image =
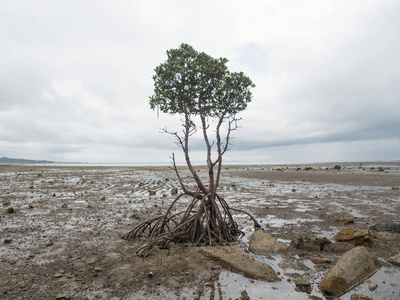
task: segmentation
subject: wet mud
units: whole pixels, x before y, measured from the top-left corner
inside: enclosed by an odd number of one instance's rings
[[[142,220],[163,213],[173,199],[171,191],[179,186],[174,174],[168,167],[74,166],[0,165],[0,299],[239,299],[244,290],[251,299],[307,299],[311,296],[326,299],[318,288],[318,282],[341,255],[337,253],[303,251],[290,247],[288,255],[254,256],[257,260],[269,263],[282,279],[279,283],[267,283],[246,278],[214,263],[198,252],[198,248],[190,245],[174,245],[168,250],[154,249],[149,257],[142,259],[135,255],[135,248],[146,239],[125,241],[120,238]],[[336,170],[333,164],[271,166],[228,166],[224,168],[219,191],[232,207],[247,210],[255,216],[265,231],[287,245],[294,239],[301,236],[333,238],[343,227],[367,229],[374,224],[384,222],[399,223],[400,199],[400,163],[347,164]],[[369,279],[339,298],[349,300],[352,293],[363,294],[375,299],[400,299],[400,269],[386,262],[390,257],[400,252],[400,239],[392,236],[384,238],[374,238],[370,250],[384,266]],[[246,215],[234,214],[244,234],[235,245],[247,251],[254,224]],[[294,281],[299,277],[307,277],[311,283],[311,294],[296,291]],[[185,208],[190,199],[186,198],[178,203],[176,210]],[[313,264],[314,257],[329,260],[328,264]],[[342,225],[336,219],[354,219],[352,224]],[[198,167],[198,173],[206,179],[207,173],[204,167]],[[368,289],[371,283],[378,285],[374,291]],[[185,180],[189,186],[193,186],[188,175]],[[155,275],[149,278],[149,272]]]

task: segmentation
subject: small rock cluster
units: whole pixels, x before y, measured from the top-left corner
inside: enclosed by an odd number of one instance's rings
[[[329,270],[325,275],[319,284],[319,288],[325,295],[332,296],[337,296],[343,294],[375,272],[381,267],[381,263],[366,248],[372,246],[372,236],[371,232],[380,231],[394,232],[395,234],[400,233],[400,224],[376,224],[367,230],[347,227],[343,229],[333,237],[334,242],[326,238],[301,236],[293,240],[290,244],[291,247],[309,252],[322,252],[320,251],[339,253],[343,253],[339,259]],[[250,243],[249,250],[255,253],[265,255],[276,253],[289,253],[289,248],[264,231],[260,229],[253,234]],[[311,293],[312,287],[309,278],[305,277],[299,277],[295,279],[296,291],[308,293]],[[330,259],[318,258],[313,258],[312,263],[326,265],[332,262]],[[400,253],[387,260],[393,265],[400,266]],[[353,294],[351,300],[365,300],[372,299],[364,295]],[[355,223],[349,219],[341,219],[337,221],[343,224]],[[376,284],[369,285],[376,290]]]

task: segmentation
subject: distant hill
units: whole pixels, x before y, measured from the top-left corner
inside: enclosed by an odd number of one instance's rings
[[[1,157],[0,159],[0,163],[54,163],[53,161],[39,160],[34,160],[20,159],[4,157]]]

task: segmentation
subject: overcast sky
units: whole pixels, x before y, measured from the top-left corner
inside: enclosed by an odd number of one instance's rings
[[[400,160],[400,0],[322,1],[267,1],[218,1],[117,0],[103,1],[0,1],[0,156],[60,161],[111,162],[154,162],[167,163],[173,151],[181,162],[183,158],[172,136],[159,133],[162,127],[179,130],[179,117],[156,113],[149,108],[148,101],[153,92],[152,76],[156,66],[166,60],[166,50],[179,47],[182,42],[215,57],[229,58],[228,68],[233,71],[243,71],[257,85],[253,90],[253,100],[242,114],[241,129],[236,132],[231,151],[226,154],[225,161],[275,163],[280,162],[358,161]],[[204,153],[192,145],[195,161],[204,162]]]

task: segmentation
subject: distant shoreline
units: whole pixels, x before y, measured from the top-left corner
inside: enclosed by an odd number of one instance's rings
[[[166,167],[171,166],[171,162],[64,162],[38,161],[24,160],[22,161],[8,162],[0,161],[0,165],[40,166],[44,167],[48,166],[83,167]],[[397,161],[374,161],[352,162],[297,162],[299,163],[291,162],[269,163],[261,162],[263,163],[247,162],[227,162],[223,164],[223,167],[236,166],[245,166],[250,167],[254,166],[261,167],[285,167],[308,166],[320,167],[323,166],[332,166],[339,165],[344,167],[349,166],[358,167],[362,166],[363,167],[378,166],[382,165],[386,166],[391,165],[400,166],[400,161],[396,160]],[[193,163],[194,166],[199,167],[205,167],[206,163]],[[186,163],[178,163],[178,167],[185,167]]]

